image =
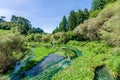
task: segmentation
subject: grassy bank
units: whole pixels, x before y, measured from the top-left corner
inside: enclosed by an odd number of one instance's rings
[[[83,55],[84,56],[79,57],[73,61],[71,66],[66,68],[63,70],[57,73],[52,79],[53,80],[93,80],[95,74],[94,73],[95,68],[98,66],[104,65],[109,71],[110,75],[114,77],[115,79],[119,74],[120,76],[119,69],[120,61],[119,57],[120,57],[119,55],[118,57],[114,51],[114,48],[110,47],[106,44],[102,42],[95,41],[89,42],[80,42],[72,41],[67,44],[73,46],[77,48],[81,51],[82,51]]]

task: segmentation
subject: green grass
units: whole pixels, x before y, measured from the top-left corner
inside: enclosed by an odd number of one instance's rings
[[[102,41],[97,41],[85,42],[69,41],[71,42],[67,42],[69,43],[65,45],[62,44],[58,46],[49,48],[43,47],[45,46],[37,47],[33,53],[36,57],[31,60],[23,69],[24,70],[25,70],[30,68],[46,56],[56,51],[56,49],[60,48],[62,46],[71,46],[76,48],[80,50],[81,52],[82,50],[82,56],[79,57],[73,60],[71,66],[67,67],[64,69],[55,74],[52,78],[52,80],[93,80],[95,74],[94,73],[95,68],[98,66],[104,65],[109,71],[110,75],[115,78],[117,78],[120,74],[120,54],[118,53],[114,53],[114,49],[116,48],[111,47]],[[38,76],[33,79],[41,78],[42,80],[41,76],[38,75]],[[58,51],[59,54],[64,55],[63,53],[65,52],[60,52]],[[32,80],[32,78],[30,79]]]
[[[20,71],[22,71],[27,70],[31,68],[40,61],[46,56],[48,56],[50,54],[55,52],[56,50],[56,49],[52,47],[50,48],[49,49],[43,46],[35,48],[35,51],[31,54],[34,56],[36,56],[29,62],[28,62],[26,66],[22,67]]]
[[[44,57],[49,55],[50,54],[55,52],[56,50],[57,49],[53,48],[48,49],[44,47],[40,47],[36,48],[34,52],[33,51],[33,55],[36,57],[31,60],[39,61],[44,58]]]
[[[117,78],[120,74],[120,53],[114,53],[114,49],[116,48],[110,47],[105,43],[101,41],[82,42],[73,41],[69,41],[71,42],[67,42],[69,43],[65,45],[62,44],[62,46],[66,46],[71,46],[76,48],[80,50],[81,52],[82,50],[82,56],[80,56],[72,61],[72,62],[71,66],[67,67],[62,70],[58,72],[54,75],[52,74],[48,74],[48,76],[46,76],[44,75],[48,73],[43,74],[45,73],[43,73],[41,77],[41,75],[37,75],[36,77],[32,78],[29,79],[31,80],[35,80],[39,79],[44,80],[44,79],[48,80],[49,77],[49,76],[53,75],[52,80],[93,80],[95,74],[94,73],[95,68],[98,66],[104,65],[109,71],[110,75],[114,77],[115,78]],[[26,66],[21,69],[21,71],[23,71],[29,69],[33,66],[38,62],[44,58],[44,57],[49,55],[49,54],[53,53],[60,47],[62,47],[60,46],[58,47],[59,46],[48,48],[47,48],[43,46],[38,46],[40,47],[36,47],[34,52],[33,53],[34,56],[37,56],[31,60]],[[53,70],[52,69],[46,72],[51,73],[52,73],[51,71],[54,71],[54,67]],[[51,76],[50,78],[49,80],[51,80]],[[28,79],[26,78],[25,78],[26,80]]]
[[[119,61],[120,63],[119,57],[115,56],[113,56],[113,48],[109,47],[108,45],[103,43],[104,42],[93,41],[91,42],[87,42],[86,43],[87,44],[83,44],[85,43],[85,42],[81,42],[79,43],[85,45],[81,45],[77,46],[73,45],[71,45],[77,48],[81,51],[82,51],[83,56],[78,57],[78,58],[73,61],[71,66],[67,68],[64,69],[56,74],[55,75],[52,79],[53,80],[93,80],[94,76],[94,71],[96,67],[101,65],[105,65],[105,66],[109,71],[112,76],[116,76],[120,75],[120,74],[119,70],[120,71],[119,67],[120,67]],[[73,41],[72,43],[74,43]]]
[[[12,31],[9,30],[0,30],[0,36],[2,34],[3,35],[8,33]]]

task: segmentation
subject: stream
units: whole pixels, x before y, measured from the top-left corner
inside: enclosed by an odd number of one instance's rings
[[[27,59],[23,62],[21,63],[17,62],[14,68],[14,70],[10,77],[10,80],[22,80],[24,77],[24,80],[35,80],[36,78],[40,80],[51,80],[53,75],[55,74],[59,71],[65,68],[66,67],[71,65],[72,60],[69,58],[65,58],[62,56],[58,54],[52,53],[54,54],[49,54],[49,55],[45,57],[34,66],[30,69],[25,71],[19,71],[21,67],[23,67],[33,58],[35,57],[32,55],[30,55],[28,59]],[[78,52],[76,53],[74,54],[78,54]],[[81,55],[81,52],[79,52],[80,53]]]
[[[43,58],[45,59],[43,59],[30,69],[26,71],[18,73],[17,73],[21,67],[25,66],[30,60],[30,58],[28,61],[28,59],[24,62],[23,63],[19,63],[17,62],[14,69],[13,73],[11,75],[11,79],[9,80],[20,80],[24,77],[30,77],[28,78],[34,77],[39,74],[44,74],[42,73],[46,70],[48,70],[53,67],[54,67],[54,70],[58,70],[59,72],[58,68],[62,68],[61,69],[66,66],[70,64],[71,62],[72,61],[68,59],[64,59],[64,57],[57,54],[51,54],[46,57]]]

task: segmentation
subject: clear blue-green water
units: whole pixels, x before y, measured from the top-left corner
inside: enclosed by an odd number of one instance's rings
[[[65,58],[62,56],[58,54],[56,54],[52,53],[54,54],[49,54],[49,55],[45,57],[34,66],[30,69],[25,71],[19,71],[21,67],[25,66],[33,57],[34,59],[34,56],[30,55],[28,59],[21,63],[17,62],[14,68],[14,70],[12,74],[10,76],[10,80],[23,80],[21,79],[28,80],[51,80],[54,75],[59,71],[65,68],[66,67],[70,66],[72,61],[70,58]],[[69,50],[73,51],[74,54],[78,56],[82,54],[79,50],[74,48],[68,47],[66,47],[66,50],[64,47],[64,50],[68,51]]]

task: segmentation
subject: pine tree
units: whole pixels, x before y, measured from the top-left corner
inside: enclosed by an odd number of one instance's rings
[[[71,11],[70,14],[70,16],[68,18],[68,23],[69,29],[70,31],[74,30],[74,29],[77,25],[77,19],[75,11]]]
[[[95,10],[103,9],[106,3],[105,4],[105,0],[93,0],[92,4],[92,8],[93,12]]]
[[[54,29],[52,33],[56,33],[59,32],[59,28],[57,26],[56,29]]]
[[[77,25],[80,25],[78,24],[83,23],[84,19],[84,15],[82,10],[79,9],[77,13]]]
[[[87,8],[85,8],[84,11],[84,20],[87,20],[89,17],[89,12]]]
[[[60,29],[60,31],[64,32],[62,31],[67,32],[68,28],[68,23],[66,17],[67,16],[63,16],[62,22],[61,22],[59,27]]]

